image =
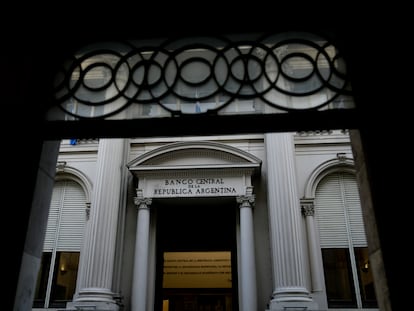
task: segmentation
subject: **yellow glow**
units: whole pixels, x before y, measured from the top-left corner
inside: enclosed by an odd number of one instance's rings
[[[227,251],[223,251],[221,252],[164,252],[164,263],[163,286],[165,288],[232,288],[231,273],[231,253]]]
[[[162,311],[168,311],[169,309],[169,300],[167,299],[165,300],[163,300],[163,307]]]

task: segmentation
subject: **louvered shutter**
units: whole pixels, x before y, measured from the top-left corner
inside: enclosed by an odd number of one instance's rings
[[[349,173],[337,173],[328,175],[322,179],[317,188],[315,199],[315,217],[318,223],[320,236],[321,248],[338,248],[349,247],[349,240],[351,239],[354,247],[364,247],[367,245],[357,184],[356,180],[354,175]]]
[[[345,247],[349,246],[342,195],[340,178],[338,174],[332,174],[323,178],[317,187],[315,199],[315,217],[318,222],[320,237],[321,248]]]
[[[85,200],[86,201],[84,192],[80,185],[72,181],[67,181],[65,189],[61,215],[57,251],[80,251],[81,248],[86,218],[85,210],[86,206]]]
[[[59,222],[60,209],[62,204],[63,193],[65,186],[65,182],[56,182],[54,186],[49,211],[47,226],[44,245],[44,252],[50,252],[54,249],[56,241],[57,233]]]
[[[344,186],[344,190],[345,204],[347,208],[347,213],[349,221],[352,241],[354,247],[366,247],[367,243],[365,229],[364,225],[361,205],[360,201],[359,192],[355,176],[351,174],[342,174],[342,178]]]
[[[72,181],[60,181],[55,183],[49,216],[47,231],[47,239],[44,247],[44,251],[51,251],[55,246],[58,251],[75,251],[79,252],[82,244],[85,223],[86,221],[85,214],[86,200],[84,192],[80,185]]]

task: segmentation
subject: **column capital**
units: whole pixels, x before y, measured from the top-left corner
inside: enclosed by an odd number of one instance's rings
[[[152,198],[145,197],[144,198],[142,189],[136,189],[136,193],[137,195],[138,196],[134,197],[134,204],[138,206],[138,208],[148,208],[148,206],[152,204]]]
[[[86,202],[85,212],[86,216],[86,217],[87,222],[90,218],[91,202]]]
[[[314,216],[314,198],[303,198],[300,200],[301,210],[302,214],[305,216]]]
[[[238,203],[239,203],[241,208],[244,207],[253,207],[255,202],[255,195],[248,196],[244,195],[245,196],[239,196],[236,198],[237,202]]]
[[[241,204],[240,205],[240,208],[245,207],[253,207],[255,203],[255,196],[253,193],[253,187],[246,187],[246,193],[247,194],[236,197],[237,203]]]

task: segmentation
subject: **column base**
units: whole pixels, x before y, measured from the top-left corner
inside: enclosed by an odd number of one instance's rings
[[[309,293],[307,289],[303,287],[287,287],[285,288],[280,288],[273,293],[272,301],[271,299],[268,310],[275,311],[287,311],[285,310],[294,311],[304,311],[319,310],[319,306],[312,298]]]
[[[119,311],[121,310],[119,305],[117,305],[114,301],[113,303],[107,302],[102,302],[98,301],[94,302],[88,301],[83,302],[77,301],[73,301],[75,302],[69,302],[66,307],[66,310],[73,310],[80,311],[78,310],[91,311],[99,310],[106,311]]]
[[[115,294],[108,289],[100,288],[85,288],[78,293],[73,301],[67,304],[67,310],[98,310],[119,311],[120,307],[119,303],[114,299]]]
[[[272,300],[270,303],[269,308],[265,311],[314,311],[319,310],[318,304],[317,303],[312,301],[310,302],[296,301],[297,302],[291,301],[276,301]]]

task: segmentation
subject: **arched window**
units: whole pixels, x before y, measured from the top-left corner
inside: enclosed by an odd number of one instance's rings
[[[320,243],[321,247],[328,304],[329,308],[377,308],[373,278],[368,259],[368,250],[356,177],[350,172],[337,172],[326,175],[321,179],[316,189],[315,198],[315,215],[319,230]]]
[[[41,264],[36,286],[35,297],[33,306],[43,308],[58,308],[65,307],[67,302],[72,300],[76,287],[79,258],[83,237],[86,220],[86,195],[81,185],[73,180],[57,180],[54,186],[49,214]]]

